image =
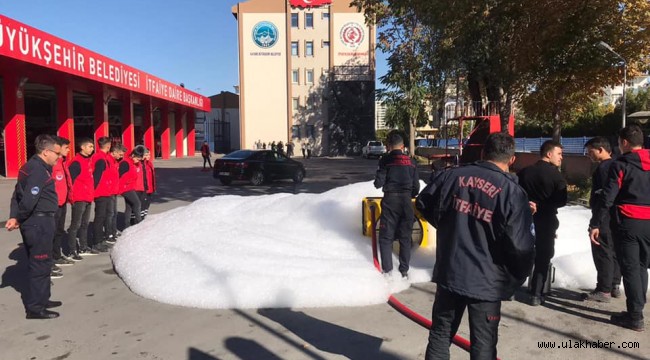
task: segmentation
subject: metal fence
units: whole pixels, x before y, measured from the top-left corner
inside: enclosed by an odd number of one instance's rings
[[[562,137],[560,141],[563,146],[563,152],[570,154],[585,154],[584,145],[592,137]],[[515,138],[516,152],[538,152],[543,142],[553,139],[549,137],[541,137],[537,138]],[[437,139],[434,141],[428,140],[428,145],[431,146],[441,148],[457,148],[459,143],[458,139]],[[417,145],[421,146],[427,144],[423,143]]]

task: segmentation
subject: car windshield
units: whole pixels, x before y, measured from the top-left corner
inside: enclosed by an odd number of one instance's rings
[[[369,144],[369,146],[382,146],[382,143],[378,141],[371,141]]]
[[[255,151],[247,150],[239,150],[228,154],[221,159],[230,160],[241,160],[249,158],[251,155],[255,153]]]

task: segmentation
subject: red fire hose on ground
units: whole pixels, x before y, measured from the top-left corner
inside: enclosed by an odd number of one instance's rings
[[[430,329],[432,325],[432,321],[414,311],[403,304],[392,295],[391,295],[388,300],[389,305],[402,314],[421,326],[427,329]],[[372,240],[373,262],[377,270],[381,272],[381,269],[377,253],[377,238],[375,210],[375,206],[371,206],[370,209],[371,213],[372,231]],[[471,345],[468,340],[456,334],[452,340],[452,343],[469,352]]]

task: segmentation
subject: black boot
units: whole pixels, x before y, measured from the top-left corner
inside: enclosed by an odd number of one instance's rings
[[[59,313],[45,309],[39,312],[35,312],[27,311],[26,314],[26,319],[53,319],[59,317]]]
[[[60,301],[48,301],[44,308],[48,309],[58,307],[62,305],[62,302]]]

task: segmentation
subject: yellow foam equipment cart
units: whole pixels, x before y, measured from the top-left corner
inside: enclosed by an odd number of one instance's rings
[[[379,220],[381,212],[381,203],[382,197],[367,197],[362,199],[362,229],[363,235],[370,237],[372,236],[372,228],[371,207],[375,206],[375,219],[377,235],[379,232]],[[413,227],[412,238],[412,249],[414,250],[421,246],[426,247],[428,246],[428,223],[421,215],[417,209],[415,209],[415,220]],[[415,199],[412,200],[414,208],[415,208]]]

